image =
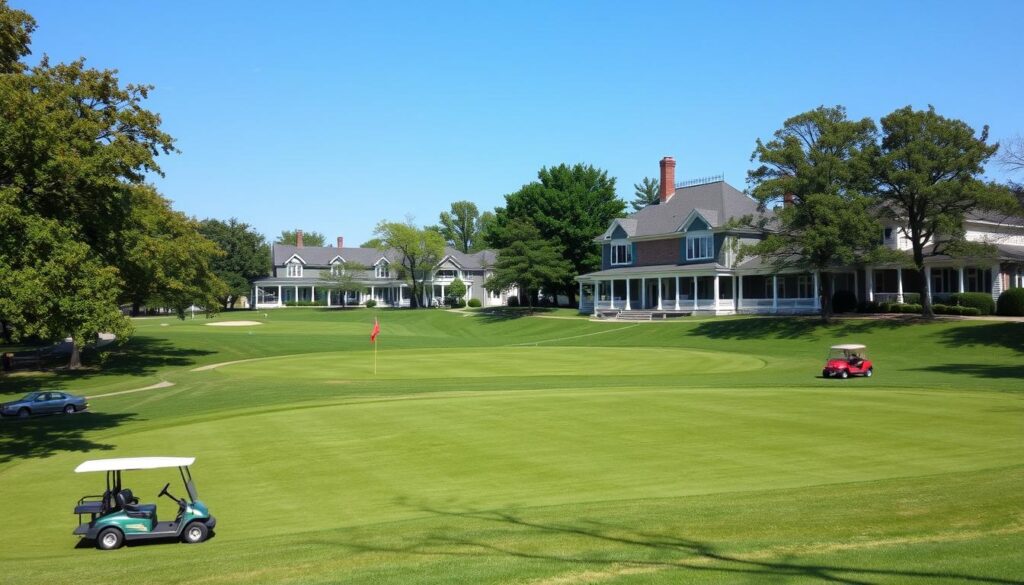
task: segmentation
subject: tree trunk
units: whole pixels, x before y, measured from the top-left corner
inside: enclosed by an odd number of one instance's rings
[[[12,335],[10,329],[5,321],[0,321],[0,332],[6,344],[12,344]]]
[[[931,320],[935,319],[930,291],[930,283],[924,267],[924,259],[923,250],[915,245],[913,251],[915,264],[918,274],[918,281],[920,285],[920,290],[922,310],[922,318]]]
[[[832,300],[833,294],[832,285],[832,281],[824,272],[819,272],[820,291],[821,319],[824,324],[829,324],[832,316]]]
[[[72,347],[68,367],[71,371],[77,369],[81,367],[81,362],[79,349],[76,341],[72,340]]]

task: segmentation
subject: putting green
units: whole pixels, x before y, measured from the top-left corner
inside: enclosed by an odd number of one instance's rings
[[[580,347],[520,347],[462,348],[445,351],[429,350],[381,350],[376,353],[376,374],[374,374],[374,352],[333,352],[269,358],[222,365],[215,370],[235,376],[268,376],[290,380],[315,380],[364,379],[374,377],[381,379],[419,379],[527,376],[606,376],[689,375],[740,372],[764,368],[765,360],[749,355],[683,349]]]

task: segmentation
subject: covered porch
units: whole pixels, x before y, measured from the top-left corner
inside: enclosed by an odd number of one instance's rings
[[[410,303],[405,283],[390,283],[382,285],[369,284],[357,291],[343,291],[333,290],[319,282],[273,282],[264,281],[255,283],[254,290],[255,308],[278,308],[294,304],[306,304],[331,308],[363,305],[367,300],[374,299],[380,307],[408,307]]]

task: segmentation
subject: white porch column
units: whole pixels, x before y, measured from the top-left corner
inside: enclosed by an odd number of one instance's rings
[[[596,317],[598,316],[598,307],[600,287],[600,280],[594,282],[593,297],[593,316]]]
[[[311,285],[311,302],[316,300],[315,297],[315,286]]]
[[[719,275],[716,274],[714,278],[713,294],[714,296],[714,306],[716,313],[719,307],[719,300],[720,290]]]
[[[902,276],[902,268],[897,266],[897,303],[903,303],[904,301],[903,289]]]
[[[253,309],[257,308],[259,303],[259,291],[260,289],[258,285],[254,285],[253,294],[251,305]]]
[[[738,275],[736,276],[738,283],[736,296],[737,300],[736,304],[737,312],[742,308],[743,290],[743,275]]]
[[[658,295],[657,310],[663,310],[662,301],[662,277],[658,277]]]
[[[297,302],[299,301],[299,297],[298,288],[299,288],[297,285],[294,287],[295,295],[294,301]]]
[[[998,300],[998,296],[1002,291],[1002,282],[999,262],[992,265],[991,272],[991,293],[993,300]]]
[[[777,313],[778,311],[777,283],[777,274],[773,274],[772,281],[772,289],[773,294],[772,299],[772,313]]]
[[[646,278],[642,276],[641,281],[641,309],[648,309],[648,304],[646,294]]]
[[[675,297],[674,310],[678,311],[680,308],[679,304],[680,296],[680,280],[679,276],[675,276]]]
[[[698,310],[698,277],[693,275],[692,279],[693,283],[693,287],[692,291],[693,295],[693,310],[696,311]]]
[[[625,310],[630,311],[631,307],[630,282],[628,278],[625,280],[626,284],[626,299]]]
[[[932,300],[932,281],[931,266],[925,266],[926,278],[928,284],[927,291],[927,297],[930,304]]]
[[[282,286],[280,285],[278,286],[277,305],[280,306],[283,304],[283,298],[282,300],[283,295]]]
[[[874,270],[872,266],[865,266],[865,281],[866,293],[868,302],[874,302],[874,277],[873,270]]]
[[[583,304],[583,284],[580,280],[578,290],[579,290],[578,297],[578,311],[582,312]]]
[[[375,293],[375,288],[376,287],[372,286],[370,288],[370,298],[376,300]]]
[[[609,286],[610,309],[616,309],[614,299],[614,286],[615,280],[613,279],[608,280]]]
[[[965,292],[964,266],[960,266],[958,269],[958,292],[961,293]]]
[[[854,292],[855,296],[859,299],[860,299],[859,294],[859,285],[857,272],[855,269],[853,273]]]
[[[332,305],[331,304],[331,300],[332,292],[329,288],[326,293],[326,305],[329,309]]]
[[[819,312],[821,308],[821,294],[819,291],[819,283],[820,277],[818,271],[815,271],[812,273],[813,277],[813,285],[814,305],[814,309]],[[833,290],[834,288],[834,276],[833,278]]]

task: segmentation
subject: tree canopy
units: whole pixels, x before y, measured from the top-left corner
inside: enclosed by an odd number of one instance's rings
[[[313,231],[303,231],[303,245],[311,247],[322,247],[326,245],[326,237],[321,233]],[[297,246],[297,230],[282,230],[275,243],[279,244]]]
[[[226,221],[206,219],[199,223],[199,231],[206,238],[216,244],[223,253],[212,261],[212,270],[226,285],[225,293],[218,298],[223,308],[233,308],[235,301],[241,296],[250,294],[253,281],[270,273],[271,267],[270,248],[263,235],[247,224],[240,222],[234,217]]]
[[[1008,190],[982,181],[979,177],[998,148],[997,144],[988,144],[988,126],[979,135],[965,122],[940,116],[931,106],[926,110],[915,110],[908,105],[881,118],[883,133],[879,153],[874,162],[874,171],[883,214],[897,224],[910,242],[914,264],[918,271],[924,316],[933,317],[929,284],[924,264],[926,257],[947,254],[962,256],[992,255],[986,244],[967,242],[963,222],[968,212],[990,210],[1012,210],[1016,202]]]
[[[630,203],[634,211],[638,211],[649,205],[655,204],[659,202],[660,196],[659,192],[660,188],[660,181],[656,178],[650,178],[644,177],[641,183],[634,184],[635,194],[634,198]]]
[[[431,275],[434,268],[444,255],[445,242],[439,231],[417,227],[410,219],[405,222],[396,222],[380,221],[373,232],[379,241],[379,249],[383,251],[391,249],[398,253],[400,257],[399,277],[410,283],[411,291],[411,304],[413,308],[419,307],[426,278]]]
[[[615,178],[607,177],[607,172],[588,165],[578,164],[571,166],[562,164],[551,168],[544,167],[538,173],[538,180],[523,186],[519,191],[506,195],[506,206],[496,210],[495,220],[487,233],[489,246],[500,249],[509,248],[521,235],[523,224],[530,224],[538,230],[542,238],[561,250],[571,269],[564,273],[549,272],[553,278],[558,274],[557,279],[543,283],[543,287],[553,293],[565,293],[573,303],[576,295],[575,275],[596,270],[600,265],[600,252],[593,240],[606,229],[611,220],[624,214],[625,203],[615,195]]]
[[[458,201],[451,203],[450,211],[440,213],[438,230],[449,245],[465,253],[479,249],[482,242],[479,237],[481,231],[480,220],[480,214],[476,205],[469,201]]]
[[[572,265],[564,258],[565,254],[561,247],[543,236],[538,228],[529,222],[517,219],[510,222],[505,228],[510,235],[514,235],[509,244],[500,250],[495,264],[492,268],[492,274],[484,284],[485,289],[497,293],[517,286],[522,295],[526,296],[529,305],[533,306],[539,290],[552,282],[561,282],[572,273]]]

